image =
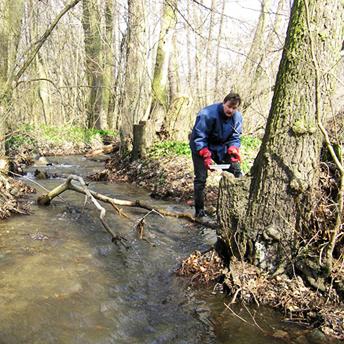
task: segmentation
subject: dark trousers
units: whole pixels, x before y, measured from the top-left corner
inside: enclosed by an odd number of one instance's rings
[[[196,153],[192,152],[192,157],[194,169],[194,198],[196,215],[200,210],[204,209],[204,192],[206,184],[206,180],[208,175],[208,171],[205,166],[203,158]],[[231,163],[230,167],[227,171],[234,174],[235,177],[239,177],[242,176],[241,168],[240,167],[240,163]],[[215,158],[217,157],[211,157],[217,164],[224,163],[222,164],[230,163],[230,158],[227,154],[222,162]]]

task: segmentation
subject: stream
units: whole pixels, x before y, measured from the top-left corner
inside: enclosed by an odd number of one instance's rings
[[[126,237],[129,249],[111,243],[109,235],[101,225],[98,212],[90,202],[84,205],[84,196],[68,191],[61,195],[63,199],[55,198],[49,207],[38,207],[35,203],[37,194],[28,196],[32,211],[30,216],[15,216],[0,223],[0,344],[37,343],[192,343],[253,343],[317,343],[318,337],[310,336],[301,327],[282,321],[282,315],[270,309],[250,307],[251,312],[255,312],[257,322],[264,332],[256,326],[246,310],[236,304],[231,308],[248,322],[243,321],[223,306],[230,301],[222,294],[213,294],[211,288],[190,288],[185,278],[177,277],[174,272],[182,260],[195,250],[205,250],[216,241],[215,232],[174,218],[165,218],[153,213],[146,217],[145,235],[149,241],[140,240],[133,226],[147,211],[136,208],[124,208],[131,220],[118,216],[107,206],[106,220],[112,229]],[[171,211],[193,211],[185,206],[151,199],[146,191],[130,184],[111,184],[104,182],[91,182],[89,188],[112,197],[131,200],[139,199],[158,207],[163,207]],[[52,175],[66,176],[71,173],[84,176],[104,169],[102,161],[87,160],[81,156],[51,157],[54,165],[42,168]],[[37,181],[50,190],[63,182],[62,177]],[[34,166],[28,169],[27,176],[33,179]],[[36,185],[28,182],[38,190],[38,194],[46,192]]]

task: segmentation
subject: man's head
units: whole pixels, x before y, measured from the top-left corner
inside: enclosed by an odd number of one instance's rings
[[[223,105],[223,109],[226,116],[227,117],[231,117],[238,108],[241,103],[241,99],[239,95],[237,93],[233,93],[231,92],[224,98]]]

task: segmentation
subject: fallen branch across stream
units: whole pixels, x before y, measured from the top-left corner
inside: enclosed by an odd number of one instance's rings
[[[69,190],[84,194],[88,198],[92,201],[95,206],[100,212],[100,219],[104,227],[111,236],[113,242],[119,242],[126,246],[123,242],[127,240],[123,236],[116,234],[105,221],[106,210],[99,204],[98,200],[110,204],[118,214],[128,219],[130,217],[117,206],[137,207],[145,209],[151,212],[156,212],[162,215],[171,217],[180,218],[199,224],[203,226],[215,229],[217,228],[217,224],[213,222],[196,218],[187,213],[171,212],[161,209],[154,208],[148,204],[138,200],[132,201],[122,200],[109,197],[89,189],[82,177],[74,175],[69,175],[63,184],[58,186],[46,194],[38,197],[37,202],[40,205],[49,205],[51,201],[65,191]],[[80,186],[71,182],[76,181],[80,183]]]

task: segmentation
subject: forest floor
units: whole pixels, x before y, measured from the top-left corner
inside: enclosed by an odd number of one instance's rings
[[[190,278],[190,283],[216,286],[216,291],[229,293],[228,305],[237,302],[261,304],[269,305],[282,311],[288,321],[298,322],[315,328],[319,328],[323,331],[315,334],[319,342],[326,342],[326,335],[344,340],[344,304],[331,286],[326,295],[305,285],[301,277],[284,275],[275,277],[270,277],[253,266],[241,261],[233,261],[229,270],[214,250],[206,253],[194,252],[182,262],[176,274]],[[150,193],[151,197],[169,200],[184,204],[193,212],[193,170],[191,157],[183,155],[152,155],[146,159],[142,159],[131,162],[129,158],[122,159],[119,154],[118,145],[114,144],[110,158],[106,161],[105,170],[89,177],[93,180],[106,180],[112,182],[127,182],[147,189]],[[211,172],[207,181],[206,196],[207,211],[209,215],[215,216],[219,181],[221,177],[221,172]],[[32,163],[32,151],[16,152],[12,164],[12,168],[20,173],[20,166]],[[12,187],[0,184],[1,190],[8,190],[12,202],[25,192],[33,192],[23,186],[14,186],[16,182],[11,180]],[[59,155],[67,153],[64,146],[43,146],[39,148],[39,154]],[[85,153],[87,147],[76,146],[67,148],[68,154],[76,154]],[[334,279],[344,279],[344,267],[337,262]],[[0,216],[2,211],[5,217],[9,215],[6,211],[6,201],[0,204]],[[25,208],[16,203],[13,212],[24,212]],[[102,146],[99,142],[88,147],[93,152]],[[255,153],[244,153],[248,161]],[[92,159],[92,152],[88,157]],[[284,333],[280,333],[282,339]]]

